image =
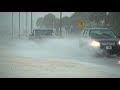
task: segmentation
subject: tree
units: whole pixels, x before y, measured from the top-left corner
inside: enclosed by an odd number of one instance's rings
[[[91,14],[90,21],[92,21],[96,23],[98,25],[96,26],[101,26],[102,24],[103,21],[104,23],[106,16],[106,12],[92,12]],[[103,25],[104,27],[104,24]]]
[[[91,22],[90,17],[91,19],[92,12],[76,12],[70,17],[71,23],[71,25],[75,28],[77,29],[75,30],[80,30],[81,29],[80,24],[83,23],[84,23],[85,27],[89,26],[90,22]]]
[[[108,16],[106,18],[106,22],[109,26],[109,27],[113,29],[117,36],[120,36],[120,24],[119,26],[120,22],[120,12],[110,12]]]
[[[47,14],[44,18],[43,23],[47,28],[53,28],[54,22],[55,22],[55,18],[57,18],[52,14],[51,13]]]
[[[84,26],[83,25],[84,29],[86,27],[96,27],[103,26],[101,27],[105,26],[103,27],[107,26],[107,23],[109,23],[110,27],[113,27],[117,29],[117,27],[120,27],[118,23],[120,23],[120,13],[111,12],[109,16],[106,15],[106,12],[76,12],[70,17],[68,17],[66,16],[62,18],[62,27],[63,27],[67,30],[69,30],[72,26],[73,32],[80,32],[78,31],[82,30],[80,24],[81,26],[81,22]],[[55,29],[59,31],[60,25],[60,19],[55,17],[53,14],[50,13],[48,14],[43,18],[39,18],[36,23],[36,26],[45,26],[47,28],[57,28]],[[119,28],[118,30],[120,30]]]
[[[44,17],[44,18],[41,17],[37,19],[36,24],[37,27],[41,27],[52,28],[56,25],[53,24],[55,24],[56,18],[53,14],[50,13],[45,16]]]
[[[43,18],[41,17],[37,19],[36,24],[37,27],[41,27],[43,24]]]
[[[69,17],[66,16],[62,18],[62,26],[67,30],[69,30],[71,25],[71,22]]]
[[[60,19],[56,18],[55,19],[54,24],[54,28],[59,29],[60,27]]]

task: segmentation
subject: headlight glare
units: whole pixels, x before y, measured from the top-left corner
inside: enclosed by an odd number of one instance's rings
[[[92,41],[92,43],[90,45],[94,47],[100,47],[100,43],[96,41]]]
[[[118,42],[118,45],[120,45],[120,39]]]

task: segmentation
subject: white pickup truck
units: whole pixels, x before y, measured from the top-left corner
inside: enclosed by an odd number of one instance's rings
[[[32,33],[29,35],[29,39],[31,40],[38,39],[51,38],[56,38],[56,35],[54,30],[52,29],[34,29]]]

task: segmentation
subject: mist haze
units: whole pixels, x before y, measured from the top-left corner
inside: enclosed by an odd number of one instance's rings
[[[93,41],[89,38],[82,38],[81,36],[81,32],[86,28],[91,28],[98,27],[102,28],[106,27],[109,28],[113,28],[113,31],[119,38],[120,34],[119,29],[115,29],[118,27],[119,28],[120,17],[119,19],[120,14],[119,13],[99,12],[62,12],[62,16],[60,20],[60,12],[32,12],[32,34],[31,31],[31,12],[27,12],[27,26],[26,23],[26,12],[20,12],[20,33],[19,30],[19,12],[13,12],[13,34],[12,31],[12,12],[0,12],[0,77],[43,77],[68,77],[66,78],[73,77],[120,77],[120,73],[119,71],[120,69],[119,64],[120,58],[115,55],[108,57],[104,56],[96,56],[96,52],[102,53],[100,52],[103,52],[99,49],[93,49],[88,45]],[[34,35],[32,39],[31,40],[29,36],[33,34],[33,30],[37,29],[45,28],[49,29],[54,29],[55,31],[54,35],[57,37],[47,38],[41,38],[42,37],[36,38]],[[116,18],[117,15],[117,20]]]

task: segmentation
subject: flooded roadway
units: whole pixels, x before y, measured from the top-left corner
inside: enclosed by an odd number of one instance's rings
[[[120,61],[119,57],[114,56],[108,57],[110,58],[104,57],[93,57],[94,51],[91,51],[87,49],[79,48],[79,43],[78,39],[50,39],[52,40],[35,41],[23,40],[15,41],[17,40],[11,41],[1,41],[0,46],[0,77],[76,77],[80,78],[89,77],[109,77],[113,77],[115,78],[120,77]]]

